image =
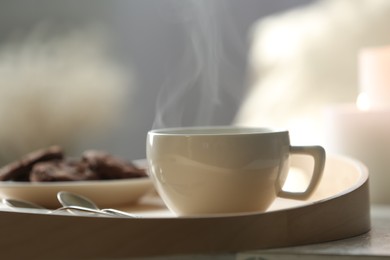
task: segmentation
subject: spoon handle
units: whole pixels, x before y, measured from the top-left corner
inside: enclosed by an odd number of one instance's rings
[[[103,209],[100,211],[104,212],[118,216],[134,218],[138,218],[140,217],[133,214],[118,210],[110,208],[106,208],[108,209]]]
[[[57,209],[51,212],[59,211],[70,210],[74,210],[82,212],[97,214],[103,215],[106,216],[115,216],[115,214],[107,212],[102,211],[100,210],[96,210],[84,207],[76,206],[64,206],[62,207]]]
[[[133,214],[110,208],[106,209],[97,210],[84,207],[76,206],[65,206],[58,209],[56,210],[74,210],[83,211],[85,212],[99,214],[107,216],[117,216],[124,217],[137,218],[139,217]]]

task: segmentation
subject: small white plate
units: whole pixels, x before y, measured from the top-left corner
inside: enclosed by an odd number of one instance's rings
[[[59,191],[66,191],[76,193],[87,197],[94,201],[99,207],[111,207],[129,204],[136,202],[141,197],[152,190],[153,190],[153,184],[151,179],[147,177],[141,178],[114,180],[102,180],[80,181],[58,182],[43,182],[39,183],[19,182],[0,182],[0,197],[27,200],[48,208],[56,208],[61,207],[56,196]],[[133,162],[138,166],[142,168],[146,168],[146,160],[138,160]]]

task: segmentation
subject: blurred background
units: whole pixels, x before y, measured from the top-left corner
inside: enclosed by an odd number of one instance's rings
[[[354,106],[362,87],[359,77],[359,54],[362,48],[386,45],[390,43],[390,0],[280,0],[276,1],[250,0],[239,1],[231,0],[118,0],[108,1],[88,0],[76,1],[22,0],[10,1],[2,0],[0,12],[0,160],[2,164],[11,161],[32,150],[54,144],[62,145],[70,155],[79,155],[84,149],[101,149],[129,159],[145,158],[145,142],[147,131],[153,128],[198,125],[227,125],[273,126],[289,128],[293,144],[321,144],[332,150],[360,157],[355,151],[368,149],[343,150],[341,146],[334,148],[329,141],[342,140],[339,127],[349,135],[351,125],[343,126],[336,120],[349,124],[349,120],[340,120],[332,113],[328,122],[323,121],[323,110],[329,106],[348,103]],[[380,134],[381,138],[376,143],[383,144],[387,134]],[[378,127],[372,127],[387,132],[387,125]],[[355,121],[364,124],[359,115]],[[370,136],[379,136],[371,131]]]
[[[308,0],[293,0],[263,1],[253,0],[237,1],[231,0],[221,1],[127,0],[99,1],[95,0],[72,1],[25,0],[9,1],[3,0],[0,9],[0,126],[0,162],[6,163],[29,151],[55,143],[64,146],[70,154],[78,154],[83,150],[93,148],[102,149],[129,159],[145,158],[145,140],[147,131],[155,127],[200,124],[232,124],[248,86],[248,55],[250,47],[250,31],[256,21],[266,16],[312,2]],[[223,85],[212,101],[217,104],[213,117],[196,119],[194,115],[202,98],[195,88],[203,84]],[[178,94],[179,104],[166,108],[164,104],[171,104],[166,93]],[[189,94],[180,94],[171,85],[191,85]],[[185,102],[188,106],[178,120],[174,118]],[[201,76],[205,71],[220,71],[218,76]],[[156,116],[161,110],[170,110],[167,114]],[[207,62],[212,56],[216,56],[215,61]],[[207,70],[200,68],[204,63]],[[208,43],[211,38],[214,42]]]
[[[145,142],[149,129],[168,127],[212,125],[266,126],[288,128],[292,145],[323,145],[329,155],[340,154],[359,159],[368,167],[370,174],[370,194],[372,202],[390,204],[389,175],[390,130],[390,1],[386,0],[160,0],[73,0],[63,1],[41,0],[1,0],[0,5],[0,164],[4,165],[34,150],[56,144],[62,146],[69,156],[78,156],[86,149],[100,149],[130,160],[145,158]]]

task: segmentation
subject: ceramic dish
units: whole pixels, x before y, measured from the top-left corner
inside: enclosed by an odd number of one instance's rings
[[[151,179],[147,178],[137,178],[135,179],[109,180],[79,181],[69,182],[44,182],[40,183],[18,182],[0,182],[0,197],[19,199],[27,200],[48,208],[58,208],[60,205],[55,195],[60,191],[67,191],[79,194],[87,197],[93,200],[100,207],[112,207],[126,204],[127,205],[135,202],[141,197],[153,189],[153,185]],[[141,167],[146,167],[146,160],[138,160],[133,162],[138,166]]]

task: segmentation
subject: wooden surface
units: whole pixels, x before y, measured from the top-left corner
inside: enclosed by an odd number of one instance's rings
[[[340,240],[310,245],[282,248],[241,252],[233,255],[224,255],[224,259],[248,260],[253,259],[284,260],[297,259],[308,259],[313,260],[330,259],[334,260],[341,259],[363,259],[367,260],[372,259],[378,260],[385,259],[390,259],[390,204],[385,205],[373,205],[371,208],[371,213],[372,227],[370,231],[358,236]]]
[[[0,250],[2,259],[43,258],[126,258],[138,256],[155,256],[189,254],[220,254],[270,248],[303,245],[351,237],[367,232],[370,228],[368,185],[368,176],[364,167],[354,161],[336,157],[329,157],[323,179],[317,192],[312,199],[301,205],[289,204],[287,200],[279,204],[279,209],[271,207],[270,212],[221,217],[187,218],[172,217],[160,204],[138,205],[133,211],[148,210],[156,214],[137,219],[69,216],[0,211],[1,246]]]

